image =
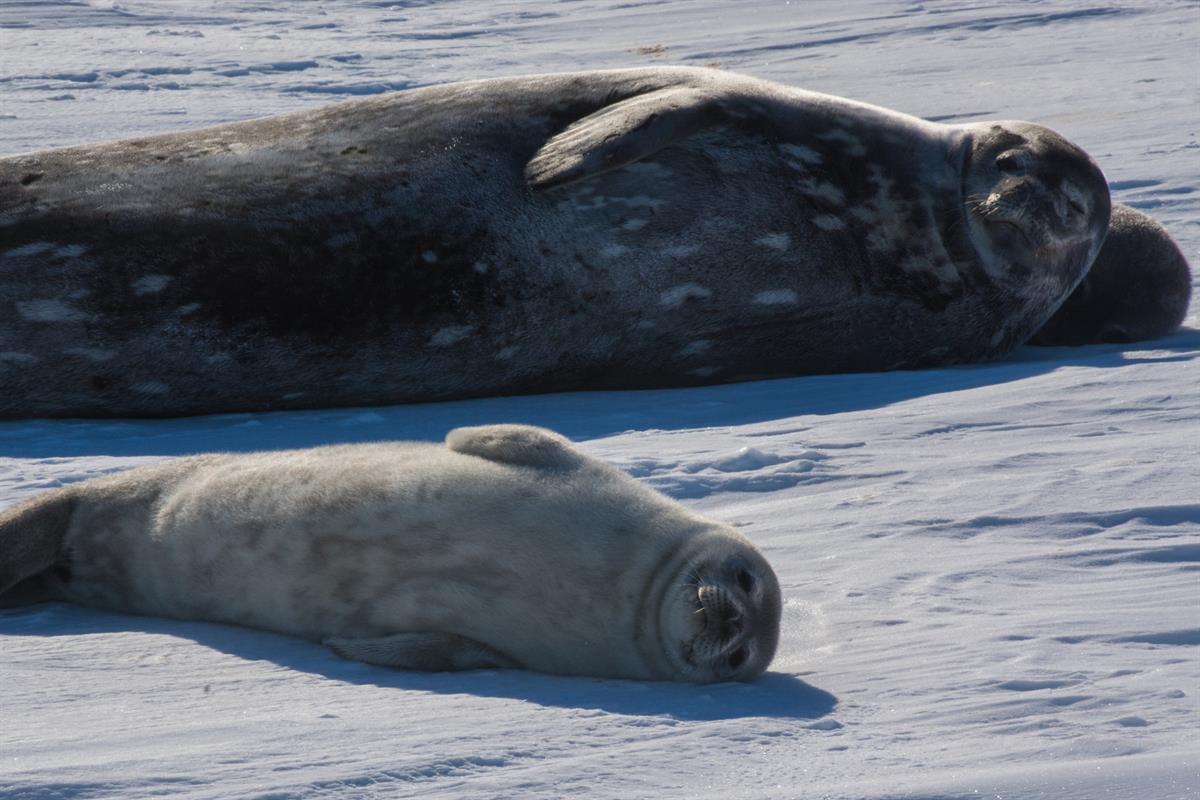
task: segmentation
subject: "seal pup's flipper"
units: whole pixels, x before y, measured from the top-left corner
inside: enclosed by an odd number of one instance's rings
[[[646,157],[699,130],[727,122],[746,113],[738,108],[737,98],[691,87],[670,87],[635,96],[615,103],[578,120],[550,139],[540,148],[526,165],[525,174],[528,184],[535,189],[546,189],[613,170]]]
[[[77,493],[70,488],[42,494],[31,500],[0,512],[0,596],[6,605],[24,604],[47,598],[27,595],[32,583],[23,584],[21,592],[5,595],[9,590],[59,564],[63,555],[63,543],[77,504]]]
[[[328,638],[324,643],[338,655],[344,658],[382,666],[424,671],[453,671],[500,668],[520,668],[516,662],[488,646],[470,638],[448,633],[429,632],[425,633],[404,633],[372,638]]]
[[[568,439],[550,430],[533,426],[513,424],[499,424],[483,426],[458,428],[449,432],[446,438],[446,445],[452,451],[510,464],[543,468],[569,468],[581,464],[584,458],[572,445]]]

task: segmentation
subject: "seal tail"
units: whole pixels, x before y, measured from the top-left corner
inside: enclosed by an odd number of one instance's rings
[[[0,608],[24,605],[49,599],[44,573],[63,563],[65,538],[78,501],[77,491],[72,487],[45,493],[31,500],[0,511]]]

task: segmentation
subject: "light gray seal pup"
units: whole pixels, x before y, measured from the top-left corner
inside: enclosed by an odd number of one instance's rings
[[[1101,249],[1084,278],[1050,319],[1030,340],[1030,344],[1042,346],[1135,342],[1162,337],[1176,331],[1186,316],[1192,289],[1192,272],[1185,256],[1165,228],[1146,214],[1122,204],[1114,204],[1108,233]]]
[[[1084,152],[1049,129],[1020,121],[940,125],[879,107],[716,70],[660,68],[495,79],[422,88],[313,110],[200,130],[0,158],[0,416],[139,416],[374,404],[564,390],[678,386],[785,375],[906,368],[995,358],[1028,339],[1076,286],[1099,249],[1109,222],[1110,195],[1101,172]]]
[[[337,446],[287,452],[201,456],[172,460],[56,490],[0,513],[0,605],[59,599],[122,612],[237,624],[325,642],[346,658],[409,669],[430,670],[518,667],[560,674],[702,682],[752,679],[767,669],[779,637],[781,594],[774,571],[751,543],[728,526],[700,516],[572,447],[564,437],[537,427],[499,425],[453,430],[442,444],[406,443]]]

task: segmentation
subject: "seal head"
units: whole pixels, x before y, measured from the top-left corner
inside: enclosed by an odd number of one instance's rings
[[[1085,152],[1051,129],[1025,122],[1004,121],[968,126],[970,140],[963,172],[963,194],[969,235],[984,269],[994,281],[1022,297],[1043,296],[1050,303],[1069,294],[1098,253],[1109,225],[1111,201],[1103,173]]]
[[[765,559],[741,537],[723,529],[717,537],[705,538],[696,558],[687,561],[666,588],[659,610],[660,642],[675,679],[694,682],[749,681],[761,674],[771,662],[778,644],[782,606],[781,593],[777,578]]]
[[[1187,313],[1192,286],[1192,273],[1185,256],[1165,228],[1146,214],[1124,205],[1114,203],[1109,232],[1099,253],[1085,277],[1053,316],[1030,340],[1030,344],[1044,346],[1135,342],[1168,335],[1179,327]]]

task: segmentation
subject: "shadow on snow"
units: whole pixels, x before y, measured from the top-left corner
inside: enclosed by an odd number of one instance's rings
[[[679,720],[700,721],[754,717],[817,719],[830,713],[838,702],[835,696],[786,673],[768,673],[750,684],[730,683],[702,685],[557,676],[517,670],[491,670],[451,673],[408,672],[343,660],[319,644],[271,633],[225,625],[118,614],[61,603],[49,603],[0,612],[0,636],[72,636],[125,632],[179,637],[242,659],[269,662],[291,670],[317,675],[332,681],[404,691],[514,699],[551,707],[594,709],[616,714],[665,716]],[[204,680],[189,671],[181,679]]]

